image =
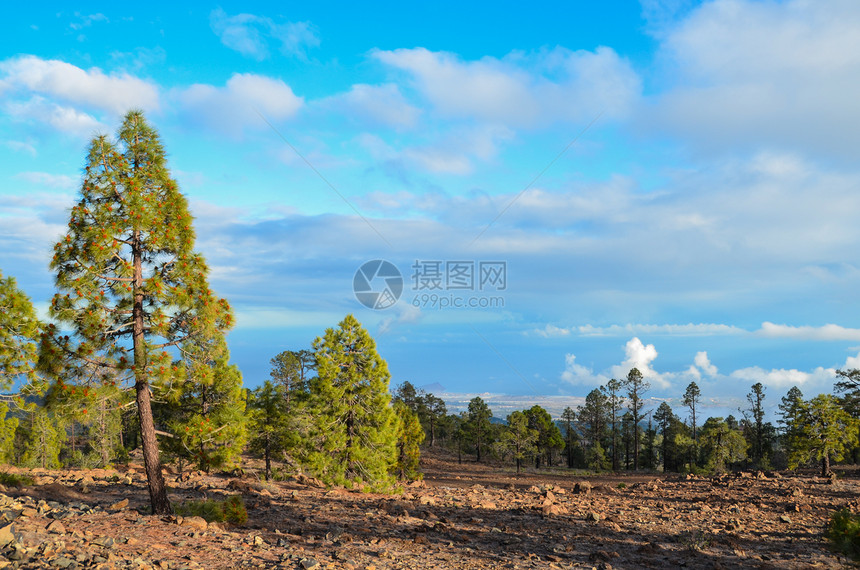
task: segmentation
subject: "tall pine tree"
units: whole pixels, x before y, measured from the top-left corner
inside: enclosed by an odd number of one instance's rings
[[[324,481],[339,484],[364,482],[381,487],[391,482],[391,470],[397,458],[398,419],[392,407],[389,389],[390,376],[386,363],[377,352],[374,341],[353,315],[347,315],[337,328],[331,328],[313,342],[317,365],[317,377],[311,381],[310,407],[314,423],[311,439],[310,465]]]
[[[115,143],[103,134],[94,138],[89,147],[79,201],[71,210],[68,231],[56,245],[52,263],[58,291],[51,304],[51,315],[72,333],[71,338],[56,330],[43,345],[43,354],[50,370],[64,363],[72,366],[83,363],[109,369],[120,380],[130,382],[134,386],[146,474],[153,514],[168,514],[171,510],[163,477],[150,396],[152,385],[188,382],[186,367],[178,365],[177,347],[195,338],[212,339],[233,325],[229,304],[212,293],[206,281],[208,270],[202,256],[194,251],[194,233],[187,201],[168,171],[163,147],[157,132],[148,124],[141,112],[133,111],[126,114]]]

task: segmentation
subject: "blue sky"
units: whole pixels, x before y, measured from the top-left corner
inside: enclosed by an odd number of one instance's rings
[[[54,291],[47,261],[77,194],[87,141],[98,132],[114,133],[127,108],[141,108],[162,135],[172,172],[191,201],[199,247],[211,264],[213,288],[232,303],[238,319],[229,346],[250,387],[268,377],[269,359],[282,350],[302,348],[351,312],[373,333],[396,383],[441,384],[448,392],[577,397],[636,366],[646,374],[654,398],[677,398],[694,379],[714,405],[732,407],[760,380],[773,404],[794,384],[809,396],[832,389],[834,369],[860,366],[860,334],[855,300],[860,282],[860,169],[856,159],[860,146],[860,3],[645,0],[638,2],[467,3],[294,5],[259,3],[116,5],[77,9],[24,5],[10,8],[0,29],[0,271],[12,275],[42,309]],[[383,310],[366,309],[353,294],[354,275],[363,262],[384,259],[399,269],[405,286],[397,303]],[[444,272],[436,290],[416,287],[416,264],[424,276],[433,262]],[[504,263],[506,282],[480,284],[480,264]],[[451,271],[473,266],[474,288],[459,289]],[[476,305],[472,308],[434,308],[431,296]]]

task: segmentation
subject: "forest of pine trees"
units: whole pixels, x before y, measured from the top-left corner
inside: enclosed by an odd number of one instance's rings
[[[794,386],[779,400],[776,426],[767,419],[767,401],[773,397],[760,382],[751,387],[739,416],[701,418],[701,391],[694,381],[679,395],[676,409],[665,401],[654,407],[646,396],[650,386],[638,368],[589,392],[580,406],[567,408],[556,418],[538,404],[497,420],[487,402],[476,396],[461,413],[449,413],[445,401],[404,381],[392,389],[389,371],[371,336],[351,314],[300,350],[286,350],[272,357],[270,378],[254,390],[245,389],[240,369],[231,364],[226,335],[233,324],[232,307],[209,288],[207,263],[195,249],[195,235],[187,202],[169,173],[159,136],[138,111],[127,114],[115,140],[99,135],[90,144],[78,202],[70,211],[68,228],[54,248],[55,295],[50,305],[50,323],[40,322],[29,298],[9,275],[0,277],[0,461],[28,467],[102,467],[127,460],[135,449],[142,454],[154,514],[171,512],[162,474],[162,461],[172,462],[180,469],[212,470],[240,466],[243,452],[262,459],[266,478],[303,471],[331,484],[377,488],[420,477],[420,449],[444,449],[462,461],[501,462],[516,470],[557,468],[624,471],[718,472],[735,469],[774,469],[813,466],[826,476],[834,463],[859,459],[860,370],[839,371],[834,393],[807,398]]]

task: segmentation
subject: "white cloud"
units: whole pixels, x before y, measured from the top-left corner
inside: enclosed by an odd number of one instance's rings
[[[565,369],[561,375],[561,379],[568,384],[580,386],[590,386],[597,387],[606,383],[610,379],[602,375],[595,375],[592,369],[576,363],[576,356],[571,353],[565,354]]]
[[[219,8],[212,11],[210,15],[210,26],[225,46],[246,56],[261,61],[269,57],[269,43],[273,40],[280,45],[280,51],[285,55],[306,59],[307,48],[319,46],[319,38],[313,26],[308,22],[288,22],[280,25],[270,18],[245,13],[229,16],[223,9]]]
[[[673,86],[659,97],[655,108],[646,110],[646,122],[661,133],[673,131],[704,146],[735,150],[755,145],[797,148],[854,157],[860,145],[860,113],[854,97],[860,87],[860,36],[856,32],[860,24],[860,4],[849,0],[826,2],[791,0],[784,2],[760,2],[748,0],[717,0],[703,3],[678,22],[666,23],[657,34],[662,41],[662,52],[668,82]]]
[[[814,384],[819,385],[824,382],[833,380],[835,370],[818,367],[812,372],[805,372],[794,369],[776,369],[766,370],[758,366],[754,366],[737,370],[731,373],[731,378],[751,383],[761,383],[766,386],[781,389],[797,386],[801,388],[808,384]]]
[[[819,327],[807,326],[797,326],[781,325],[768,322],[764,322],[757,334],[764,337],[773,338],[787,338],[807,340],[834,341],[860,341],[860,329],[847,328],[833,324],[827,324]]]
[[[103,132],[107,129],[104,124],[91,115],[68,106],[63,106],[45,99],[38,95],[28,100],[21,102],[11,101],[6,104],[6,109],[9,114],[19,120],[24,120],[47,124],[58,131],[80,137],[90,137],[99,132]]]
[[[640,80],[629,64],[610,48],[601,47],[593,52],[581,50],[575,52],[561,48],[529,56],[516,52],[503,59],[488,57],[475,61],[463,61],[457,55],[445,52],[432,52],[424,48],[373,51],[373,57],[391,67],[402,70],[411,76],[415,88],[444,116],[475,119],[516,127],[542,126],[563,121],[580,123],[592,119],[603,110],[611,117],[625,116],[641,90]]]
[[[380,321],[377,331],[377,335],[382,335],[392,331],[397,325],[418,322],[423,316],[420,308],[412,305],[408,302],[401,301],[393,307],[396,314],[393,316],[387,316]]]
[[[745,334],[746,330],[730,325],[711,323],[701,323],[697,324],[689,323],[687,324],[666,324],[662,325],[642,324],[613,325],[606,327],[597,327],[590,325],[585,325],[569,329],[583,336],[625,336],[629,334],[683,336],[704,336]]]
[[[706,351],[698,351],[694,359],[694,362],[697,369],[702,371],[712,378],[718,374],[718,368],[711,363],[709,359]]]
[[[120,115],[132,108],[140,108],[146,111],[156,110],[160,107],[158,87],[152,83],[125,73],[107,75],[96,67],[85,70],[71,64],[57,60],[47,60],[34,56],[26,55],[5,60],[0,63],[1,80],[7,85],[7,89],[25,92],[31,96],[40,95],[72,105],[80,105]]]
[[[80,178],[67,175],[60,175],[42,172],[23,172],[15,175],[15,178],[23,180],[34,185],[69,190],[73,190],[78,184]]]
[[[366,122],[370,124],[396,128],[409,128],[415,125],[420,114],[420,110],[408,102],[396,84],[373,85],[357,84],[352,86],[349,92],[326,99],[318,103],[322,107],[332,110],[348,118]]]
[[[636,368],[641,372],[644,379],[654,384],[660,389],[665,389],[671,387],[670,375],[658,373],[652,366],[653,361],[657,359],[658,353],[653,344],[644,345],[639,338],[635,337],[626,342],[625,351],[626,359],[619,365],[614,366],[610,368],[612,376],[619,379],[626,378],[631,369]]]
[[[281,80],[253,74],[234,74],[222,88],[204,84],[196,84],[178,92],[177,96],[188,115],[193,117],[197,122],[213,130],[239,135],[244,128],[253,127],[259,129],[268,128],[258,113],[262,114],[268,121],[280,121],[294,116],[303,105],[303,98],[295,95],[290,86]]]

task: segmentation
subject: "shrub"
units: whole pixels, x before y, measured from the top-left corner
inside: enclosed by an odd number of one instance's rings
[[[241,525],[248,521],[248,515],[242,497],[238,495],[233,495],[222,501],[211,500],[189,501],[176,505],[175,510],[176,514],[182,516],[199,516],[203,518],[208,522],[227,522],[236,525]]]
[[[847,509],[843,509],[833,514],[827,531],[827,535],[835,550],[836,550],[855,560],[860,560],[860,514],[852,513]]]
[[[15,474],[7,472],[0,472],[0,484],[1,484],[7,487],[23,487],[32,485],[34,482],[30,476]]]

